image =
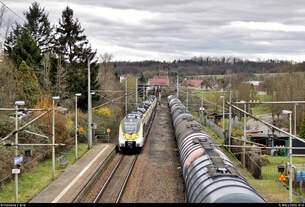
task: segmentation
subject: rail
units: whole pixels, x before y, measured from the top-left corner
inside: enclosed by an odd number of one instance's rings
[[[98,179],[98,174],[99,176],[101,172],[107,164],[113,155],[113,154],[115,151],[115,150],[113,151],[107,155],[102,162],[101,166],[98,168],[94,174],[89,180],[82,188],[79,192],[75,197],[72,202],[75,203],[79,203],[79,202],[90,188],[93,183]]]
[[[116,173],[119,172],[118,169],[124,163],[123,160],[127,157],[126,155],[122,155],[118,162],[116,164],[114,168],[111,172],[106,181],[99,191],[99,192],[92,203],[97,203],[102,199],[103,195],[110,183]],[[138,156],[139,155],[134,155],[134,157],[130,166],[128,170],[128,172],[124,179],[124,180],[119,190],[119,192],[115,200],[115,203],[119,203],[119,202],[124,191],[131,174]]]

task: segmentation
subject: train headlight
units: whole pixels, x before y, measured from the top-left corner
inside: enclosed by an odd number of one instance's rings
[[[132,134],[132,139],[136,139],[136,134]]]
[[[127,134],[125,134],[126,139],[130,139],[131,137],[131,135]]]

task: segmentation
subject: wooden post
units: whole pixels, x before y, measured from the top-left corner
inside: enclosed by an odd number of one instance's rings
[[[303,193],[302,187],[303,183],[303,178],[302,174],[303,174],[301,170],[300,180],[300,184],[299,182],[300,186],[300,190],[301,196]]]

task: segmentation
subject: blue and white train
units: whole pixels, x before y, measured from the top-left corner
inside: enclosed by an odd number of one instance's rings
[[[118,144],[120,150],[124,149],[128,149],[133,150],[137,148],[141,148],[143,147],[151,125],[153,119],[157,104],[157,99],[154,95],[150,95],[147,100],[143,101],[137,108],[130,113],[126,115],[120,124],[119,131],[119,140]]]

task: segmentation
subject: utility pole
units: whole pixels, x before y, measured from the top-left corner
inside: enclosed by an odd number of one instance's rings
[[[19,156],[18,155],[18,105],[24,105],[24,101],[16,101],[15,104],[15,127],[16,131],[15,138],[15,145],[16,143],[15,150],[15,157]],[[15,173],[15,203],[18,203],[18,173]],[[17,164],[16,166],[15,164],[15,169],[18,168]]]
[[[176,95],[178,99],[179,97],[179,81],[178,72],[177,75],[177,92]]]
[[[138,105],[138,78],[136,75],[136,108]]]
[[[77,140],[78,127],[77,112],[77,100],[78,98],[76,97],[81,96],[81,93],[76,93],[75,96],[75,159],[77,159],[78,155],[78,138]]]
[[[54,181],[55,177],[55,100],[59,100],[60,97],[59,96],[55,96],[53,97],[52,98],[52,178]]]
[[[127,114],[127,109],[128,111],[127,104],[127,100],[128,102],[127,97],[127,77],[126,75],[125,86],[125,117]]]
[[[292,184],[293,180],[292,165],[292,138],[293,137],[289,136],[289,146],[290,144],[289,153],[289,158],[290,166],[289,183],[289,200],[292,204],[293,201],[292,196]],[[290,132],[288,133],[292,134],[292,113],[293,112],[289,113],[289,120],[290,124],[289,125]]]
[[[159,85],[159,104],[161,104],[161,87]]]
[[[91,80],[90,73],[91,75],[90,68],[90,59],[88,56],[88,149],[91,149],[92,147],[92,111],[91,94]]]
[[[189,103],[188,98],[188,85],[187,88],[187,98],[186,103],[187,101],[186,105],[187,105],[186,107],[188,111],[188,103]]]
[[[296,135],[296,105],[298,104],[294,104],[294,135]]]
[[[224,125],[225,121],[224,109],[224,105],[225,97],[224,95],[219,97],[222,99],[223,99],[223,110],[222,108],[223,113],[222,126],[223,133],[224,133],[225,127],[225,123]]]
[[[203,88],[201,86],[201,107],[203,107]]]
[[[229,109],[229,118],[228,133],[229,145],[230,147],[229,148],[231,152],[231,133],[232,119],[231,121],[232,117],[232,106],[231,108],[232,100],[232,92],[230,88],[229,100],[230,104]]]
[[[16,117],[15,121],[15,125],[16,131],[17,132],[15,136],[16,149],[15,150],[15,157],[19,156],[18,155],[18,105],[16,105],[16,113],[15,117]],[[15,202],[18,203],[18,175],[16,172],[15,177]]]
[[[244,135],[243,144],[244,148],[243,146],[242,162],[243,168],[247,167],[246,166],[245,163],[246,162],[245,157],[245,152],[246,138],[246,113],[244,113]],[[244,111],[246,111],[246,102],[244,105]]]

